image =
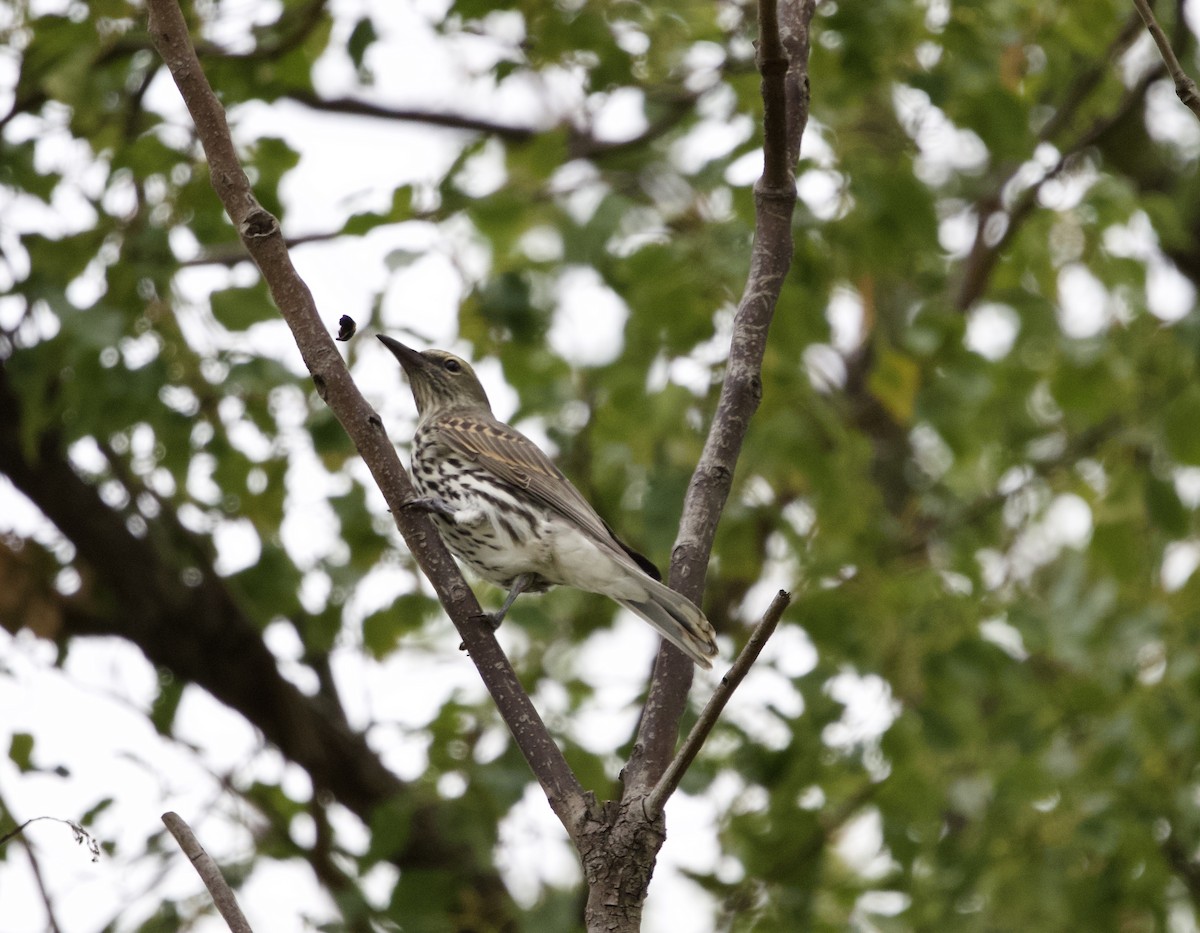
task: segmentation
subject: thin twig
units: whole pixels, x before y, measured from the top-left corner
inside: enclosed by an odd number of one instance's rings
[[[291,100],[317,111],[401,122],[415,122],[447,129],[488,135],[516,144],[527,143],[542,135],[563,131],[566,138],[567,158],[595,159],[642,145],[659,137],[679,123],[691,110],[700,95],[693,92],[682,92],[672,103],[667,113],[634,137],[615,141],[601,140],[585,129],[574,125],[569,119],[540,126],[526,126],[504,123],[483,117],[437,110],[391,107],[352,97],[325,98],[307,90],[292,90],[286,96]]]
[[[210,179],[252,259],[256,262],[309,370],[317,390],[343,426],[378,485],[400,531],[421,568],[434,587],[517,744],[569,835],[575,838],[592,805],[499,646],[490,625],[481,622],[482,610],[428,517],[402,507],[417,496],[378,415],[361,395],[317,310],[312,294],[293,266],[277,220],[258,204],[236,153],[223,108],[206,79],[177,0],[148,0],[150,38],[168,67],[190,113],[210,167]]]
[[[25,851],[41,898],[46,912],[47,926],[51,933],[61,933],[61,928],[57,920],[52,900],[42,874],[39,861],[32,846],[22,834],[20,841]]]
[[[216,863],[203,848],[185,821],[173,811],[162,814],[161,820],[174,837],[185,855],[189,858],[212,898],[213,902],[232,933],[252,933],[252,929],[238,904],[235,896]]]
[[[22,846],[29,861],[34,880],[46,912],[47,928],[53,933],[60,933],[61,928],[56,916],[52,899],[41,870],[40,862],[24,831],[33,823],[43,821],[59,822],[72,828],[76,844],[86,845],[93,862],[99,861],[100,846],[95,838],[76,821],[49,816],[40,816],[23,821],[12,830],[0,837],[0,848],[15,838]],[[15,818],[5,802],[0,799],[0,811],[15,822]]]
[[[99,844],[93,836],[78,823],[72,820],[49,816],[40,816],[26,820],[14,829],[0,837],[0,847],[14,838],[19,838],[24,841],[23,833],[26,828],[33,823],[41,821],[51,821],[61,823],[71,828],[77,844],[86,845],[93,862],[99,859]]]
[[[789,592],[781,590],[777,594],[741,652],[714,692],[676,755],[644,803],[647,816],[653,821],[661,813],[666,801],[675,790],[711,732],[730,698],[747,674],[776,628],[791,599]]]
[[[39,817],[34,819],[24,821],[14,829],[0,838],[0,847],[13,838],[20,842],[26,853],[34,879],[46,913],[47,928],[53,933],[60,933],[61,929],[56,916],[52,899],[44,880],[36,853],[23,831],[33,822],[43,819],[58,820],[51,817]],[[11,818],[11,812],[3,801],[0,801],[0,810]]]
[[[206,249],[197,256],[180,262],[179,266],[186,267],[209,266],[211,265],[232,267],[250,260],[245,249],[239,244]],[[286,244],[289,250],[297,247],[314,243],[322,243],[348,237],[344,230],[333,230],[295,236],[286,238]],[[410,219],[420,219],[416,214]]]
[[[1167,37],[1155,17],[1148,0],[1134,0],[1134,4],[1146,25],[1158,48],[1161,56],[1168,69],[1175,86],[1176,93],[1182,103],[1190,109],[1196,117],[1200,120],[1200,92],[1195,81],[1184,71]]]

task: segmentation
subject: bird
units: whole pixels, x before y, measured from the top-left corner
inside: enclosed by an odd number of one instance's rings
[[[403,507],[429,513],[450,552],[482,579],[509,591],[501,609],[489,617],[497,628],[519,595],[563,585],[606,596],[641,617],[698,665],[709,669],[718,651],[713,627],[695,603],[663,584],[655,564],[624,544],[536,443],[494,416],[486,392],[468,362],[439,348],[419,351],[381,333],[378,338],[397,359],[409,381],[419,416],[412,446],[412,473],[417,496]]]

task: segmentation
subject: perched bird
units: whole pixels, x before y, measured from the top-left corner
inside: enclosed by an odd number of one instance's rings
[[[381,334],[379,338],[399,361],[411,384],[419,415],[412,451],[412,473],[420,497],[407,505],[430,513],[449,550],[480,577],[509,591],[502,609],[491,617],[497,626],[521,592],[539,592],[560,584],[608,596],[640,616],[698,664],[708,669],[717,651],[714,630],[700,609],[685,597],[662,584],[655,565],[623,544],[571,483],[531,440],[493,416],[485,391],[468,363],[442,349],[419,352]]]

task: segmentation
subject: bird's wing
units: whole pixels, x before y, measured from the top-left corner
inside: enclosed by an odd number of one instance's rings
[[[500,421],[473,413],[469,416],[449,415],[438,420],[437,440],[486,469],[501,481],[515,487],[550,509],[560,514],[603,543],[629,558],[651,577],[660,579],[657,568],[644,557],[626,546],[540,448],[518,431]]]

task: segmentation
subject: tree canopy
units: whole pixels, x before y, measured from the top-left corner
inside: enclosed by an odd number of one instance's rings
[[[778,633],[667,809],[666,901],[646,927],[772,931],[864,929],[1194,929],[1200,904],[1200,538],[1200,325],[1194,302],[1200,271],[1200,125],[1181,103],[1136,10],[1123,4],[823,2],[812,24],[810,119],[800,148],[793,252],[762,362],[761,393],[719,527],[702,603],[730,660],[777,588],[794,594]],[[182,798],[203,813],[251,914],[262,896],[275,923],[414,930],[570,930],[582,914],[579,872],[530,774],[343,430],[320,397],[211,186],[208,166],[138,7],[104,1],[13,5],[0,13],[0,285],[0,695],[15,712],[0,769],[0,835],[35,815],[75,819],[134,880],[133,906],[69,907],[80,869],[39,823],[33,875],[14,840],[0,848],[0,891],[43,889],[63,931],[179,929],[205,908],[156,878],[179,858],[154,821]],[[258,202],[278,218],[330,331],[349,313],[360,334],[343,346],[352,374],[401,448],[411,438],[415,412],[393,361],[366,336],[382,330],[472,358],[503,416],[537,438],[621,535],[665,567],[725,374],[733,315],[747,277],[763,146],[754,4],[739,2],[281,4],[189,3],[184,11],[207,78],[225,106]],[[602,599],[563,589],[517,602],[499,637],[580,782],[607,800],[629,753],[655,645],[651,632]],[[143,738],[89,734],[68,710],[39,719],[30,679],[58,671],[81,690],[114,695]],[[1187,72],[1199,71],[1186,2],[1156,11]],[[293,885],[323,892],[318,918],[265,893],[281,866]],[[697,680],[689,720],[716,681]]]

